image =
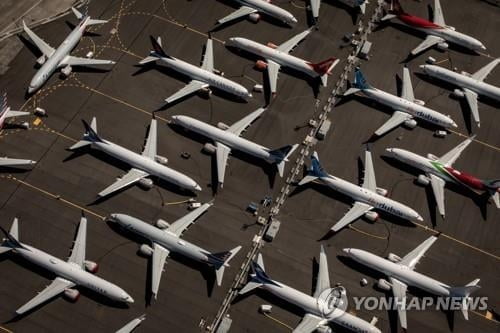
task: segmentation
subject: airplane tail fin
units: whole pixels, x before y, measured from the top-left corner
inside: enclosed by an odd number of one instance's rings
[[[311,165],[309,169],[308,170],[307,175],[297,184],[300,186],[306,184],[315,180],[319,178],[324,177],[327,175],[324,171],[319,161],[319,157],[316,151],[315,150],[311,156]]]
[[[288,161],[288,157],[295,151],[298,146],[298,144],[293,144],[295,145],[289,145],[270,151],[270,153],[274,158],[275,162],[277,166],[280,177],[283,177],[284,173],[284,169],[285,163],[286,162]]]
[[[97,128],[96,119],[94,116],[93,118],[90,125],[84,120],[82,120],[83,123],[85,128],[85,132],[83,136],[82,140],[81,140],[69,148],[69,150],[75,150],[85,146],[87,146],[93,143],[94,142],[103,142],[103,141],[99,136],[97,133]]]
[[[218,253],[212,253],[209,255],[209,259],[214,266],[216,275],[217,285],[221,286],[224,273],[225,267],[229,267],[229,263],[232,258],[238,253],[242,246],[237,246],[237,247],[229,251],[222,252]]]
[[[330,58],[318,63],[309,63],[309,65],[315,72],[319,74],[322,82],[322,85],[325,86],[327,85],[327,81],[328,75],[330,75],[332,70],[339,61],[340,60],[333,57],[332,57]]]
[[[272,284],[276,285],[276,283],[269,277],[265,271],[262,255],[259,253],[256,261],[251,262],[251,272],[247,284],[240,290],[238,294],[242,295],[247,293],[255,289],[260,287],[265,284]]]
[[[4,228],[0,227],[0,230],[4,233],[5,237],[0,245],[0,254],[5,253],[10,251],[14,248],[23,248],[22,243],[21,245],[19,241],[18,220],[16,217],[13,222],[9,231],[8,233]]]
[[[371,86],[367,81],[364,75],[359,67],[358,66],[355,70],[355,74],[353,86],[355,88],[362,90],[371,88]]]
[[[470,301],[470,294],[471,294],[481,288],[478,284],[480,280],[480,279],[476,279],[464,286],[458,287],[451,287],[450,289],[450,293],[452,297],[462,297],[462,304],[461,311],[465,319],[468,320],[468,304]]]
[[[153,49],[150,52],[149,56],[148,56],[140,61],[139,64],[144,64],[148,63],[153,62],[161,58],[171,58],[164,50],[162,47],[162,42],[161,37],[157,37],[157,39],[150,35],[150,40],[152,44]]]
[[[88,17],[89,17],[87,13],[85,13],[85,15],[83,14],[75,8],[73,7],[71,7],[72,10],[77,19],[80,20],[84,19]],[[93,19],[89,18],[89,19],[87,22],[87,26],[92,25],[108,23],[108,20],[103,20]],[[87,12],[87,8],[86,11]]]

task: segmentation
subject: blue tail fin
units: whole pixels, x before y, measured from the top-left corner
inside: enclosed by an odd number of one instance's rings
[[[259,252],[257,261],[253,261],[251,264],[251,268],[252,272],[250,275],[249,281],[247,283],[239,292],[240,295],[247,293],[254,289],[258,288],[265,284],[271,284],[279,287],[280,285],[275,282],[267,275],[265,271],[262,256]]]
[[[327,177],[328,175],[324,170],[319,161],[319,157],[317,153],[318,152],[313,152],[312,156],[311,157],[311,167],[309,171],[309,174],[316,177],[320,178],[321,177]]]
[[[355,70],[355,74],[353,86],[358,89],[364,90],[365,89],[370,89],[371,87],[371,85],[367,83],[367,82],[364,76],[359,67],[358,66]]]
[[[82,119],[83,124],[85,128],[85,131],[84,138],[89,141],[94,142],[103,142],[103,141],[99,136],[97,133],[96,122],[95,117],[94,119],[93,117],[92,122],[90,126],[86,121]]]

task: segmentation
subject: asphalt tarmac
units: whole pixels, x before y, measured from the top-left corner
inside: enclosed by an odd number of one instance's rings
[[[107,24],[89,29],[96,34],[84,38],[72,54],[83,56],[91,49],[97,58],[118,61],[111,69],[77,69],[65,80],[55,73],[38,93],[26,99],[25,90],[35,71],[36,56],[27,43],[0,80],[1,91],[7,91],[11,108],[33,111],[35,107],[43,107],[49,115],[37,121],[36,116],[14,119],[0,133],[1,155],[40,161],[32,170],[0,170],[0,224],[7,229],[15,215],[20,219],[20,240],[61,258],[68,256],[82,209],[88,218],[87,258],[100,264],[98,275],[124,288],[136,301],[128,308],[122,308],[86,291],[75,305],[59,297],[22,318],[13,318],[14,311],[47,285],[52,277],[21,261],[0,257],[0,330],[19,332],[111,332],[144,313],[148,316],[137,332],[196,332],[212,321],[258,229],[256,218],[244,210],[250,202],[258,202],[267,195],[277,197],[284,182],[269,165],[237,153],[229,159],[224,188],[213,194],[214,171],[212,157],[201,152],[205,140],[168,124],[169,116],[183,114],[214,124],[231,124],[266,103],[264,95],[257,92],[247,104],[216,91],[208,98],[198,94],[158,112],[158,153],[168,158],[170,166],[194,178],[204,189],[195,199],[200,202],[216,202],[184,235],[184,239],[216,253],[242,244],[243,250],[232,260],[221,287],[215,286],[212,271],[179,257],[168,258],[157,299],[148,306],[148,260],[137,255],[139,243],[114,231],[103,219],[111,213],[125,213],[153,223],[158,217],[171,222],[187,213],[189,195],[162,183],[147,191],[135,186],[95,204],[96,194],[126,172],[128,167],[99,153],[73,154],[67,150],[83,133],[82,119],[96,118],[100,136],[137,152],[141,150],[152,112],[161,108],[164,99],[184,86],[186,79],[159,65],[142,67],[136,65],[150,51],[149,35],[162,37],[166,53],[197,65],[208,33],[217,19],[231,12],[230,1],[93,1],[88,12],[93,16],[111,20]],[[417,226],[384,215],[375,224],[362,219],[328,239],[319,241],[350,206],[350,200],[316,184],[292,191],[277,217],[283,223],[276,239],[262,248],[267,271],[271,277],[307,293],[313,290],[313,258],[318,258],[320,243],[326,247],[332,284],[339,282],[347,288],[349,296],[384,296],[374,285],[380,276],[342,257],[342,247],[362,248],[384,256],[391,252],[403,256],[436,231],[443,232],[416,269],[450,285],[462,285],[481,277],[479,296],[489,296],[489,308],[499,310],[499,210],[458,186],[445,189],[446,221],[439,217],[428,189],[415,184],[415,171],[381,158],[386,147],[401,147],[423,155],[430,153],[440,156],[465,139],[471,126],[466,109],[448,95],[453,89],[416,74],[411,76],[416,97],[432,108],[451,116],[460,127],[444,139],[434,137],[432,127],[398,128],[372,144],[377,185],[387,189],[391,197],[417,210],[425,219]],[[322,3],[319,29],[293,50],[294,55],[317,63],[333,55],[341,60],[324,88],[315,96],[315,85],[290,72],[280,73],[277,94],[262,117],[244,133],[244,137],[273,149],[302,141],[310,129],[306,123],[322,109],[352,49],[340,39],[356,30],[350,10],[332,0]],[[363,155],[364,143],[390,115],[391,111],[358,97],[339,101],[330,115],[334,128],[316,147],[325,171],[356,183],[360,177],[358,158]],[[500,54],[497,36],[500,19],[498,8],[478,0],[442,0],[446,23],[478,38],[487,46],[486,56],[471,55],[455,49],[445,52],[431,50],[408,62],[410,70],[417,73],[428,56],[436,58],[441,65],[472,73]],[[263,81],[263,74],[252,67],[256,59],[224,47],[223,41],[236,36],[277,44],[308,28],[304,1],[277,1],[279,5],[293,13],[300,23],[292,29],[263,18],[257,25],[245,19],[213,32],[215,67],[248,88]],[[424,38],[391,23],[369,35],[373,46],[369,60],[360,64],[371,85],[395,93],[406,55]],[[233,321],[231,332],[286,332],[297,325],[303,313],[261,292],[233,301],[229,313]],[[500,118],[498,102],[480,101],[481,129],[472,128],[477,137],[454,166],[484,179],[499,178],[500,142],[496,124]],[[431,310],[408,312],[409,332],[498,332],[500,323],[486,318],[484,310],[472,314],[467,322],[458,311],[453,315]],[[34,31],[55,48],[71,30],[66,21],[75,24],[75,17],[69,16]],[[400,332],[395,312],[362,310],[355,313],[368,321],[375,315],[382,332]],[[428,2],[404,1],[406,11],[425,16]],[[260,304],[273,304],[270,317],[257,312]],[[487,77],[487,82],[500,86],[499,69]],[[29,120],[30,130],[19,129],[17,125]],[[377,3],[368,5],[366,17],[370,17]],[[365,276],[370,283],[362,288],[359,282]],[[183,151],[191,154],[189,159],[181,158]]]

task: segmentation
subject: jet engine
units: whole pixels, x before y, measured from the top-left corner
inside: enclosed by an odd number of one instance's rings
[[[265,45],[268,46],[269,48],[276,49],[277,49],[278,46],[275,44],[271,42],[269,42]]]
[[[222,122],[218,122],[217,124],[217,128],[218,128],[222,130],[226,130],[230,127],[228,125]]]
[[[252,22],[255,23],[259,22],[260,18],[261,18],[260,14],[256,13],[252,13],[248,15],[248,19]]]
[[[169,223],[162,219],[158,219],[156,223],[156,226],[161,229],[165,229],[169,227],[170,225]]]
[[[433,161],[439,160],[438,159],[438,157],[430,153],[428,153],[427,156],[427,158]]]
[[[460,89],[454,89],[453,93],[452,91],[452,96],[458,98],[463,98],[464,96],[464,92]]]
[[[39,57],[36,61],[37,64],[41,66],[42,65],[46,62],[47,59],[45,55],[43,55]]]
[[[387,190],[383,188],[377,187],[376,189],[376,193],[385,197],[388,195],[388,191]]]
[[[387,291],[391,290],[392,286],[391,285],[387,280],[383,279],[379,279],[377,283],[377,287],[383,290]]]
[[[67,77],[71,74],[72,70],[72,67],[69,65],[65,66],[65,67],[61,69],[61,73],[66,77]]]
[[[374,222],[379,218],[379,214],[377,212],[369,211],[364,214],[365,218],[372,222]]]
[[[215,154],[215,153],[217,149],[214,145],[210,143],[206,143],[203,147],[203,151],[208,154]]]
[[[151,189],[154,185],[153,181],[151,179],[147,178],[142,178],[144,179],[139,180],[138,185],[147,190]]]
[[[138,253],[143,256],[148,257],[152,256],[154,251],[150,246],[146,244],[142,244],[139,248]]]
[[[401,261],[401,258],[398,256],[392,253],[389,253],[387,257],[388,260],[392,262],[397,263]]]
[[[438,42],[437,47],[440,51],[445,51],[447,50],[449,46],[448,43],[444,42],[440,43],[439,44]]]
[[[327,326],[319,326],[316,330],[316,332],[321,333],[331,333],[333,332],[331,328]]]
[[[420,185],[426,186],[430,183],[430,179],[427,176],[423,175],[419,175],[417,179],[417,183],[422,184]]]
[[[255,64],[255,68],[262,71],[266,69],[268,65],[267,64],[266,62],[262,60],[257,60]]]
[[[203,96],[205,98],[209,98],[211,96],[212,92],[212,90],[208,87],[204,88],[203,87],[200,91],[200,92]]]
[[[414,119],[409,119],[404,122],[404,126],[410,129],[412,129],[416,127],[417,125],[417,121]]]
[[[423,106],[425,105],[425,101],[417,99],[414,99],[414,103],[418,104],[419,105]]]
[[[80,297],[80,293],[78,290],[74,289],[66,289],[64,292],[64,297],[70,301],[72,302],[76,302],[79,298]]]
[[[168,163],[168,159],[165,157],[158,155],[155,156],[155,161],[160,164],[165,165]]]
[[[84,262],[85,268],[87,271],[94,274],[97,273],[99,266],[98,264],[92,261],[86,260]]]

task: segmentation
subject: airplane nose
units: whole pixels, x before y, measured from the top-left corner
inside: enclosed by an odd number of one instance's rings
[[[129,304],[130,304],[134,303],[134,299],[130,296],[128,295],[124,297],[124,301]]]
[[[197,191],[202,191],[202,187],[201,189],[200,185],[196,184],[197,185],[193,188]]]
[[[394,148],[386,148],[385,150],[388,154],[389,155],[393,155],[394,153]]]
[[[351,249],[352,248],[345,248],[342,250],[346,255],[350,255]]]
[[[299,21],[294,17],[292,16],[290,20],[290,21],[295,24]]]
[[[417,215],[416,220],[420,222],[423,222],[424,221],[422,217],[418,214]]]

